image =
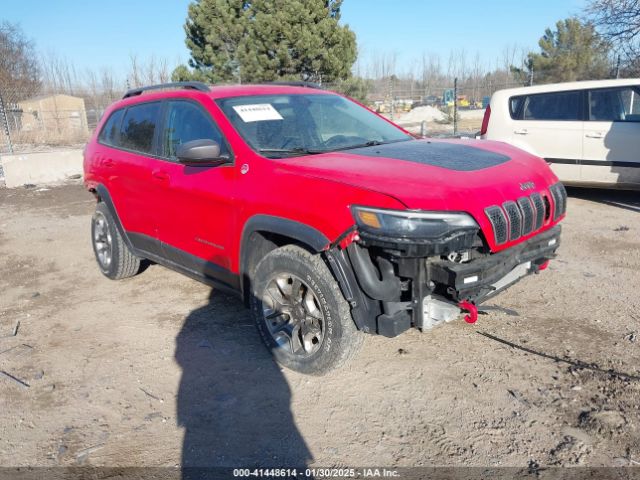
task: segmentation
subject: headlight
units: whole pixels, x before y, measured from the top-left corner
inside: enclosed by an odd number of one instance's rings
[[[409,210],[399,211],[360,207],[352,207],[352,213],[360,231],[387,237],[398,237],[410,239],[440,239],[456,232],[477,230],[479,227],[473,218],[466,213],[452,212],[413,211]]]

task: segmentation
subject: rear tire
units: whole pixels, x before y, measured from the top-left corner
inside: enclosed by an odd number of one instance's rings
[[[289,245],[272,251],[259,262],[252,280],[251,309],[259,331],[266,345],[270,349],[278,363],[288,368],[305,374],[322,375],[343,365],[358,352],[363,342],[364,335],[358,331],[351,316],[349,306],[341,293],[338,285],[320,255],[311,253],[297,246]]]
[[[137,274],[140,270],[140,265],[141,259],[133,254],[120,234],[113,217],[105,203],[99,202],[93,215],[91,228],[92,244],[97,263],[102,273],[109,278],[115,280],[131,277]]]

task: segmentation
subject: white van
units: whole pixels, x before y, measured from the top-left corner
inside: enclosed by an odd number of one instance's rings
[[[497,91],[492,97],[482,124],[481,138],[506,142],[543,158],[549,163],[556,174],[564,183],[584,186],[640,189],[640,79],[621,79],[616,80],[589,81],[542,85]]]

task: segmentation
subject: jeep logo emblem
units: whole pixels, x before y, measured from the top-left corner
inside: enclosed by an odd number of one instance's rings
[[[521,191],[524,191],[533,189],[535,186],[534,182],[530,181],[528,182],[520,183],[520,187]]]

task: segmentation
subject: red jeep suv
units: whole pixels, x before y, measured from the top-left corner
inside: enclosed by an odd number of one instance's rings
[[[478,305],[527,275],[544,269],[559,247],[560,225],[566,209],[566,192],[543,160],[506,144],[487,141],[419,139],[350,99],[305,83],[209,87],[196,81],[133,89],[108,109],[84,153],[85,185],[98,201],[92,223],[92,241],[99,269],[112,280],[136,275],[143,259],[158,263],[218,288],[237,292],[252,311],[263,339],[280,363],[299,372],[321,374],[351,358],[363,341],[363,332],[393,337],[413,326],[425,330],[465,315],[466,322],[476,321]]]

